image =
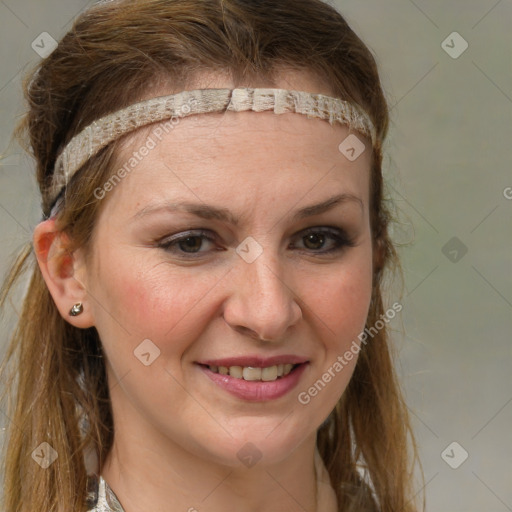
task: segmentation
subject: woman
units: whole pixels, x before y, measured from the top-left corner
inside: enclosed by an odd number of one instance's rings
[[[382,275],[398,261],[387,231],[390,216],[383,199],[381,161],[389,117],[373,56],[336,11],[319,0],[289,0],[277,2],[161,0],[117,0],[97,4],[81,16],[56,49],[30,76],[25,91],[30,108],[17,134],[27,137],[36,161],[45,219],[34,230],[33,243],[19,258],[4,287],[3,299],[25,267],[35,267],[9,354],[16,388],[5,467],[5,511],[138,510],[399,511],[413,510],[408,442],[409,422],[390,359],[386,327],[402,305],[384,306],[381,296]]]

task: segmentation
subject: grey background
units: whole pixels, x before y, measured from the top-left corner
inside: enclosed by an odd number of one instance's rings
[[[400,243],[405,278],[402,323],[396,324],[396,342],[400,352],[399,370],[413,418],[425,474],[427,509],[432,512],[499,512],[512,511],[512,411],[511,346],[512,314],[511,230],[512,210],[512,181],[510,148],[512,121],[512,0],[422,1],[418,0],[356,1],[331,1],[377,56],[384,87],[392,110],[392,123],[384,168],[390,192],[397,204],[400,221],[393,234]],[[3,157],[0,174],[0,271],[4,272],[14,251],[28,240],[41,215],[30,159],[9,142],[14,123],[23,110],[19,83],[24,70],[40,58],[30,46],[43,31],[58,39],[70,28],[71,20],[92,2],[73,0],[0,0],[0,153]],[[455,440],[469,455],[465,462],[453,470],[440,455]],[[454,59],[441,47],[444,40],[456,52],[462,46],[450,36],[456,30],[469,45],[466,51]],[[463,450],[457,446],[449,448],[444,458],[456,466]],[[2,327],[0,344],[5,347],[7,327],[15,317],[14,305]],[[390,293],[390,304],[398,298]]]

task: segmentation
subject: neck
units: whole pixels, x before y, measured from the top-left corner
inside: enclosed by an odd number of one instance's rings
[[[118,498],[125,512],[137,512],[141,510],[150,510],[154,512],[195,511],[224,512],[228,509],[250,512],[280,512],[285,510],[292,512],[337,512],[336,499],[329,483],[329,477],[318,454],[315,459],[315,435],[305,442],[286,459],[277,464],[265,466],[263,460],[251,468],[228,467],[200,458],[184,449],[171,443],[142,444],[137,440],[148,437],[124,436],[122,431],[117,430],[113,446],[102,469],[101,474]]]

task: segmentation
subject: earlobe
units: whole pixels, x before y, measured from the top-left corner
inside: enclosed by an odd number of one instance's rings
[[[85,271],[83,261],[78,252],[70,250],[69,239],[66,234],[58,231],[55,225],[55,219],[49,219],[36,226],[33,237],[34,249],[41,272],[51,295],[62,317],[71,324],[80,328],[87,328],[95,325],[91,309],[88,305],[88,295],[84,280]]]

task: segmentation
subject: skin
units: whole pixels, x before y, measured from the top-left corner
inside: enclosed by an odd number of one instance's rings
[[[306,406],[298,402],[298,392],[307,391],[350,347],[365,325],[371,297],[372,275],[372,244],[369,216],[370,143],[359,134],[367,149],[352,163],[337,148],[349,133],[347,127],[295,114],[229,113],[185,117],[104,199],[94,233],[92,257],[86,260],[80,249],[70,258],[47,258],[48,252],[58,253],[66,244],[50,220],[37,226],[34,240],[43,274],[62,316],[76,327],[96,326],[105,351],[115,426],[114,446],[101,472],[128,512],[197,510],[212,512],[234,510],[274,512],[316,510],[316,486],[313,459],[317,431],[347,387],[357,359],[356,355]],[[310,361],[297,387],[281,398],[265,402],[248,402],[230,395],[208,379],[196,363],[201,360],[257,354],[264,356],[296,354]],[[239,219],[239,225],[168,210],[136,215],[152,206],[184,201],[227,208]],[[350,194],[360,200],[347,200],[323,213],[300,220],[291,219],[296,211],[339,194]],[[322,256],[321,252],[337,245],[330,236],[307,239],[305,229],[329,227],[344,230],[354,243]],[[276,87],[333,94],[309,76],[289,73]],[[186,244],[164,249],[158,242],[171,235],[204,229],[215,241],[192,239],[188,254]],[[119,167],[144,143],[149,132],[142,130],[128,137],[118,158]],[[250,235],[264,251],[253,263],[246,263],[235,250]],[[144,339],[151,339],[161,354],[147,367],[133,353]],[[263,456],[252,468],[245,467],[236,454],[249,441]],[[233,87],[228,79],[210,77],[197,86]],[[85,313],[70,318],[69,307],[81,300]],[[323,510],[336,510],[332,497]]]

